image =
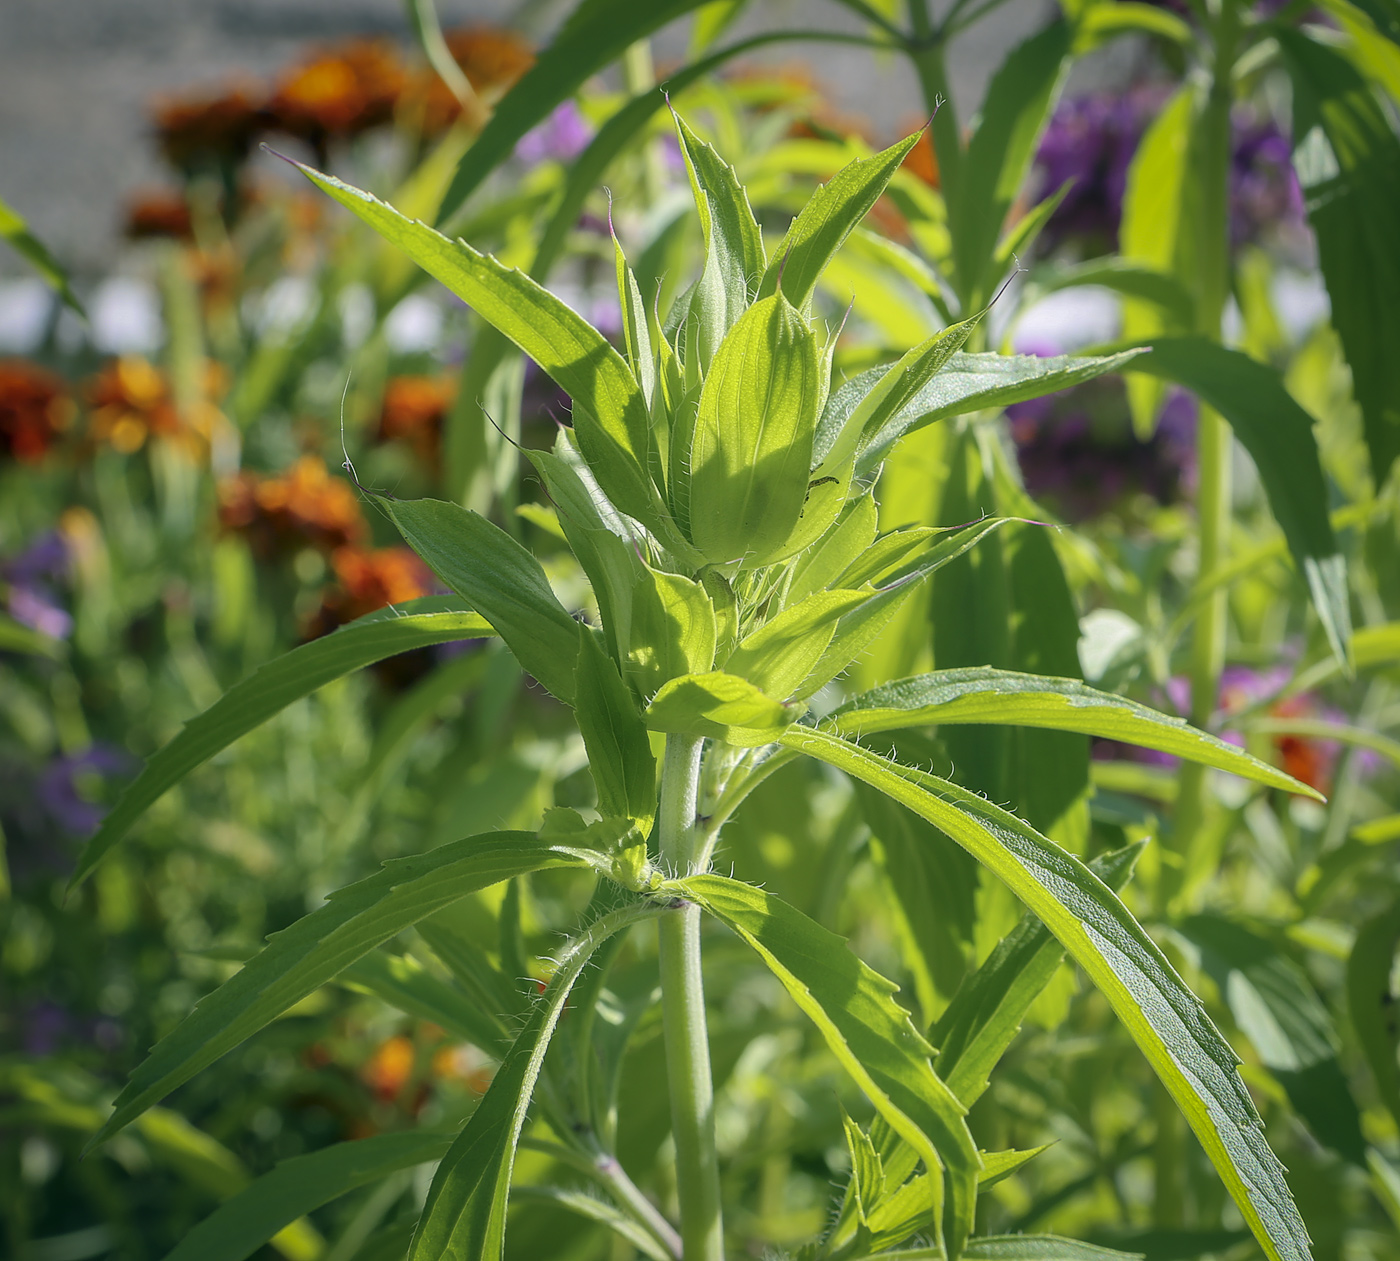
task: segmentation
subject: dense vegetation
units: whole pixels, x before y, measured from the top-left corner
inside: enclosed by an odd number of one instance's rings
[[[948,102],[947,67],[971,24],[1003,20],[996,0],[812,5],[814,29],[738,37],[742,4],[582,0],[547,48],[494,29],[443,33],[427,0],[410,2],[416,52],[371,40],[317,52],[273,81],[160,104],[153,131],[178,183],[129,206],[122,273],[154,282],[160,335],[114,347],[34,225],[0,205],[0,231],[53,289],[28,357],[0,361],[0,877],[0,1192],[7,1253],[40,1261],[89,1258],[805,1258],[1394,1258],[1400,1226],[1399,745],[1400,455],[1400,11],[1393,3],[1074,3],[1014,48],[970,117]],[[801,76],[747,66],[745,52],[797,40],[851,41],[914,66],[925,125],[887,147]],[[1062,94],[1078,59],[1125,39],[1148,72],[1126,93]],[[658,77],[646,40],[686,18],[689,58]]]

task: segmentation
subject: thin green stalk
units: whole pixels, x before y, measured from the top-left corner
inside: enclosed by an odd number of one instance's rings
[[[956,109],[952,101],[944,55],[945,46],[940,34],[934,29],[926,0],[908,0],[908,12],[914,40],[908,51],[916,70],[931,119],[931,128],[942,188],[950,216],[955,215],[955,194],[963,156]]]
[[[723,1243],[719,1179],[715,1140],[713,1094],[701,964],[700,907],[683,902],[668,909],[658,921],[663,1019],[684,1261],[723,1261]],[[703,741],[673,734],[668,737],[662,773],[658,821],[659,852],[664,867],[681,875],[691,871],[696,857],[696,811]]]

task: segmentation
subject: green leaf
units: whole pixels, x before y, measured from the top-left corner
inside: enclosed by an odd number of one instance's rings
[[[589,767],[598,791],[598,808],[603,815],[632,819],[643,837],[650,831],[656,809],[656,768],[646,728],[634,698],[620,676],[613,661],[605,655],[592,632],[581,634],[577,670],[576,714],[589,760]]]
[[[1397,1062],[1397,1052],[1400,1048],[1400,1023],[1396,1014],[1400,1009],[1400,995],[1393,989],[1392,976],[1396,953],[1400,946],[1400,899],[1395,899],[1387,909],[1364,921],[1359,928],[1347,963],[1346,989],[1349,1014],[1359,1047],[1373,1076],[1381,1101],[1400,1125],[1400,1066]]]
[[[1374,483],[1379,490],[1400,451],[1400,358],[1394,351],[1400,340],[1400,315],[1393,297],[1400,288],[1400,245],[1394,230],[1396,205],[1400,203],[1400,139],[1362,75],[1338,53],[1299,32],[1277,26],[1270,29],[1282,49],[1294,90],[1293,163],[1307,202],[1310,221],[1317,238],[1321,268],[1331,300],[1332,318],[1352,373],[1354,393],[1362,412]]]
[[[954,723],[1026,726],[1098,736],[1168,753],[1273,787],[1322,799],[1318,793],[1291,776],[1179,718],[1167,716],[1131,700],[1095,689],[1081,682],[982,667],[933,672],[886,684],[861,694],[833,711],[823,722],[834,733],[858,738],[873,732]]]
[[[799,1007],[813,1021],[829,1048],[889,1125],[919,1153],[931,1175],[946,1167],[948,1188],[945,1228],[950,1255],[956,1257],[971,1228],[980,1158],[964,1120],[965,1110],[929,1065],[931,1050],[892,996],[898,987],[866,966],[841,939],[783,901],[745,883],[713,875],[699,875],[662,886],[696,903],[727,925],[758,953]],[[936,1224],[941,1192],[932,1180]]]
[[[691,130],[680,116],[673,113],[700,221],[706,249],[705,267],[692,297],[692,308],[700,326],[701,365],[709,365],[724,336],[748,307],[750,290],[756,289],[766,265],[760,230],[749,204],[747,194],[733,168]]]
[[[604,1225],[654,1261],[673,1261],[673,1254],[666,1249],[634,1219],[609,1202],[584,1191],[554,1186],[534,1185],[518,1185],[512,1188],[511,1195],[516,1203],[534,1200],[558,1206],[587,1219]]]
[[[1030,1149],[1022,1150],[1009,1150],[994,1152],[982,1152],[983,1170],[979,1177],[979,1190],[985,1190],[1010,1176],[1017,1170],[1055,1144],[1051,1143]]]
[[[58,293],[63,302],[79,315],[86,318],[86,312],[71,288],[68,275],[42,242],[31,233],[24,218],[0,198],[0,239],[4,239],[18,254],[28,262],[50,288]]]
[[[503,1253],[507,1203],[516,1148],[543,1061],[571,988],[595,949],[609,936],[658,911],[652,903],[633,903],[598,919],[569,943],[550,981],[493,1078],[492,1083],[438,1167],[409,1250],[408,1261],[497,1261]]]
[[[647,470],[650,439],[648,410],[639,385],[624,360],[601,333],[535,281],[461,241],[453,241],[421,223],[407,218],[369,194],[301,164],[296,164],[313,183],[350,210],[389,242],[396,245],[535,361],[572,398],[574,426],[579,442],[610,498],[620,508],[660,533],[667,529],[663,511]]]
[[[0,613],[0,651],[55,657],[62,656],[63,642],[28,626],[5,614]]]
[[[408,500],[380,499],[381,506],[410,545],[444,583],[487,617],[525,670],[562,701],[573,703],[580,627],[557,600],[538,561],[524,547],[482,516],[458,505],[434,499]]]
[[[645,718],[650,731],[710,737],[740,747],[754,747],[772,742],[805,708],[800,705],[787,705],[767,695],[747,680],[724,672],[715,672],[672,679],[662,687],[646,709]]]
[[[804,309],[824,268],[854,228],[872,208],[899,167],[923,134],[919,132],[876,154],[853,161],[836,173],[828,183],[819,187],[794,220],[769,263],[758,292],[760,300],[776,293],[780,279],[783,293],[793,306]]]
[[[1126,262],[1172,276],[1189,289],[1188,277],[1180,273],[1190,224],[1184,201],[1191,183],[1189,155],[1199,96],[1194,86],[1188,82],[1161,109],[1140,142],[1128,171],[1120,230],[1120,254]],[[1131,299],[1123,303],[1123,334],[1126,339],[1148,341],[1166,332],[1184,332],[1189,326],[1179,324],[1155,302]],[[1152,434],[1164,389],[1158,382],[1129,376],[1127,386],[1135,431],[1143,440]]]
[[[404,1169],[442,1158],[454,1136],[428,1130],[412,1130],[341,1143],[307,1154],[286,1159],[225,1202],[199,1224],[166,1256],[165,1261],[244,1261],[284,1227],[333,1199]]]
[[[1195,324],[1194,296],[1174,275],[1129,259],[1107,257],[1036,274],[1032,281],[1038,293],[1050,293],[1073,287],[1096,286],[1106,288],[1123,296],[1158,306],[1171,326],[1187,328]]]
[[[1150,351],[1134,361],[1131,369],[1183,384],[1226,419],[1256,465],[1273,514],[1283,530],[1296,564],[1303,574],[1332,650],[1345,663],[1348,659],[1351,628],[1345,560],[1336,543],[1328,513],[1329,503],[1311,417],[1295,402],[1274,369],[1201,337],[1156,338]]]
[[[614,231],[613,234],[616,274],[628,362],[634,376],[641,388],[644,400],[648,408],[652,407],[656,384],[656,362],[647,310],[635,278]]]
[[[852,1164],[851,1185],[858,1216],[863,1223],[868,1223],[867,1209],[873,1210],[886,1195],[885,1176],[881,1160],[868,1135],[843,1110],[842,1117],[846,1141]]]
[[[1012,931],[999,942],[983,964],[966,979],[929,1033],[930,1039],[940,1048],[934,1067],[969,1109],[986,1090],[991,1072],[1019,1031],[1024,1017],[1063,961],[1064,949],[1041,920],[1028,911]],[[1095,858],[1088,869],[1116,893],[1125,885],[1146,841]]]
[[[1068,65],[1072,30],[1065,22],[1057,20],[1013,49],[991,80],[985,96],[982,119],[969,143],[955,198],[949,208],[954,257],[965,309],[979,308],[990,294],[994,281],[988,270],[1008,211],[1022,190],[1036,147]]]
[[[714,564],[738,561],[749,567],[778,558],[800,518],[807,497],[813,433],[819,404],[819,357],[815,339],[803,316],[780,293],[757,302],[743,314],[720,345],[702,385],[692,448],[688,498],[691,540]]]
[[[867,438],[857,462],[858,475],[870,473],[883,460],[899,438],[932,423],[977,410],[1001,408],[1070,387],[1106,373],[1119,371],[1141,351],[1136,349],[1106,356],[1061,356],[1042,358],[1034,356],[958,352],[907,404]],[[849,413],[879,377],[881,370],[874,369],[854,377],[830,397],[819,433],[844,423],[842,412]]]
[[[395,934],[477,890],[538,868],[580,864],[592,857],[524,832],[487,833],[446,844],[423,855],[391,860],[378,873],[330,894],[325,905],[270,938],[268,945],[222,986],[200,1001],[180,1025],[162,1039],[134,1072],[115,1102],[115,1110],[93,1142],[103,1142],[154,1103]]]
[[[1252,1043],[1262,1062],[1284,1087],[1294,1110],[1317,1139],[1360,1167],[1365,1165],[1365,1141],[1361,1133],[1360,1117],[1338,1057],[1339,1045],[1333,1022],[1303,970],[1271,942],[1220,915],[1191,915],[1176,925],[1176,931],[1199,950],[1201,967],[1214,980],[1236,1023]]]
[[[1270,1261],[1303,1261],[1311,1256],[1305,1229],[1283,1177],[1283,1168],[1264,1139],[1262,1123],[1237,1071],[1238,1059],[1148,934],[1109,889],[1078,860],[999,807],[947,781],[886,759],[825,733],[792,726],[778,742],[827,762],[878,788],[936,825],[986,865],[1059,939],[1108,1000],[1182,1110]]]
[[[441,204],[439,222],[449,220],[495,167],[511,154],[519,140],[595,74],[618,59],[629,45],[701,5],[705,0],[660,0],[640,8],[631,0],[581,0],[535,63],[498,104],[490,120],[464,156]]]
[[[81,883],[140,816],[156,800],[198,766],[278,712],[327,683],[387,657],[429,645],[494,635],[492,627],[478,614],[462,611],[457,597],[431,597],[365,616],[322,638],[296,648],[259,669],[233,687],[209,709],[187,723],[181,732],[153,755],[84,848],[69,886]]]
[[[1122,1252],[1053,1235],[1008,1235],[1004,1236],[988,1236],[970,1241],[965,1256],[970,1261],[1143,1261],[1143,1254]]]
[[[726,672],[747,679],[766,694],[779,699],[787,699],[801,688],[827,649],[843,616],[873,597],[868,592],[837,590],[817,592],[790,606],[744,638],[722,666]]]

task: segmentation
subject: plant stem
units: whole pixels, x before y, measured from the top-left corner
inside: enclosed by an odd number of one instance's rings
[[[944,44],[940,34],[933,27],[926,0],[908,0],[908,13],[914,38],[909,51],[922,88],[926,107],[932,119],[931,129],[940,177],[940,183],[950,214],[954,213],[955,194],[961,165],[962,151],[956,109],[952,101],[944,56]]]
[[[720,1193],[714,1126],[713,1093],[701,965],[700,908],[683,902],[662,913],[658,927],[664,1036],[669,1086],[684,1261],[723,1261],[723,1244]],[[662,773],[658,821],[659,851],[664,867],[679,874],[690,873],[695,856],[695,822],[702,740],[673,734],[668,737]]]

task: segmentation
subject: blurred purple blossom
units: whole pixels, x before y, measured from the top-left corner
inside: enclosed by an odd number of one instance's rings
[[[1143,492],[1162,504],[1172,503],[1191,487],[1195,478],[1194,447],[1196,408],[1193,398],[1179,390],[1168,397],[1156,433],[1144,443],[1133,434],[1124,387],[1117,378],[1104,378],[1064,391],[1008,407],[1007,416],[1026,488],[1072,521],[1082,521],[1115,509],[1129,496]]]
[[[90,800],[84,791],[91,779],[124,774],[133,768],[134,760],[129,754],[113,746],[98,743],[80,753],[60,755],[52,760],[40,771],[35,788],[37,801],[53,823],[69,834],[83,837],[97,828],[106,812],[104,807]]]
[[[17,555],[0,564],[0,574],[9,584],[6,600],[7,610],[16,621],[53,638],[64,639],[71,634],[73,623],[71,615],[59,605],[50,584],[65,579],[69,565],[69,549],[62,536],[55,530],[42,535]]]
[[[1072,185],[1041,235],[1041,252],[1052,252],[1072,242],[1083,257],[1116,251],[1130,164],[1142,136],[1166,100],[1170,88],[1159,84],[1120,93],[1089,93],[1067,98],[1060,104],[1044,134],[1036,158],[1038,198],[1050,196],[1069,180]],[[1272,233],[1296,231],[1303,224],[1303,200],[1291,167],[1289,141],[1272,120],[1241,107],[1234,115],[1230,215],[1231,240],[1236,246],[1265,239]]]
[[[563,102],[541,123],[522,137],[516,146],[515,155],[525,166],[534,166],[546,160],[569,161],[580,155],[593,138],[594,128],[582,115],[575,101],[571,99]]]

